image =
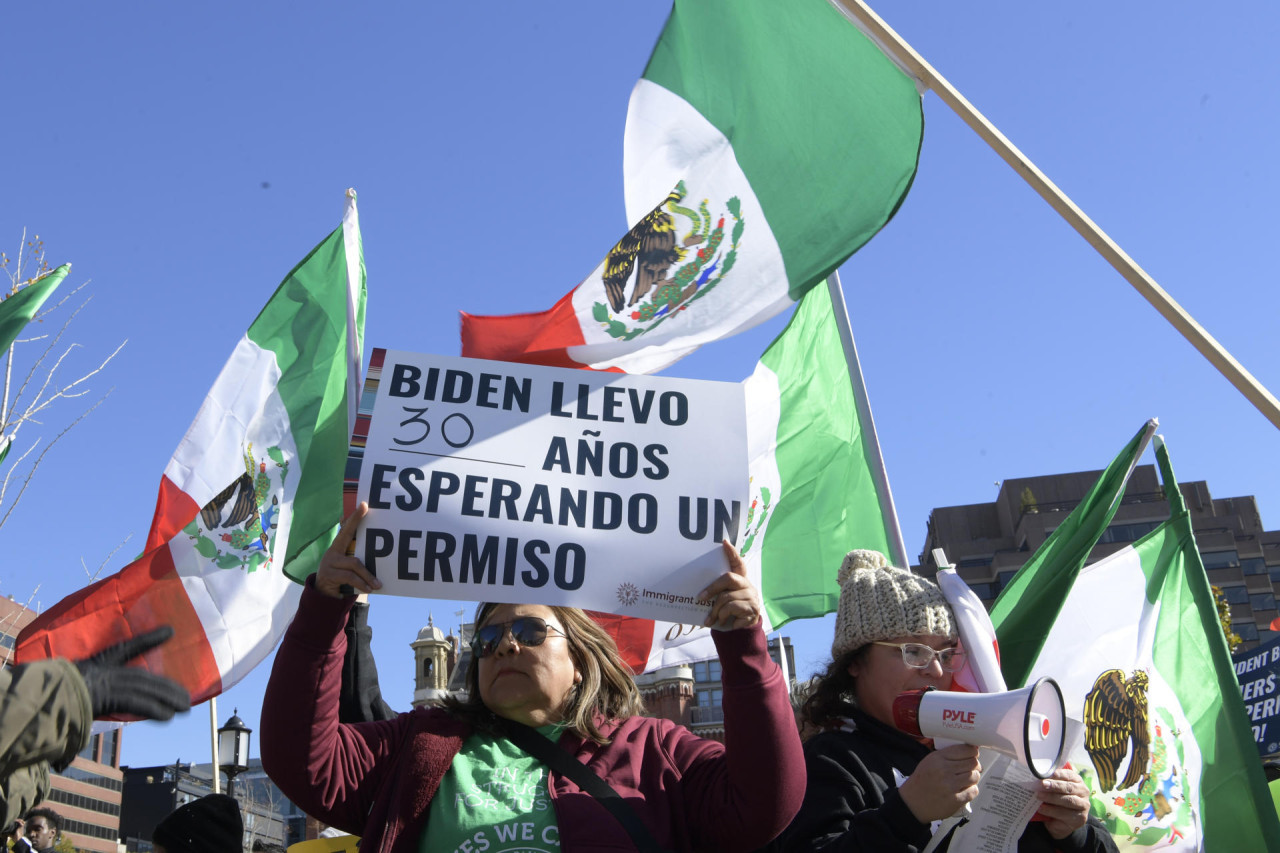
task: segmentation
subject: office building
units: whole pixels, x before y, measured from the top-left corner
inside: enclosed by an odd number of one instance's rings
[[[930,513],[926,539],[917,570],[928,577],[937,568],[932,551],[939,548],[988,607],[1011,578],[1087,493],[1102,472],[1094,471],[1003,480],[994,502],[936,508]],[[1231,607],[1232,626],[1243,642],[1236,652],[1247,650],[1280,635],[1270,628],[1277,618],[1277,585],[1280,581],[1280,531],[1265,529],[1254,497],[1213,498],[1204,480],[1180,484],[1210,583],[1220,589]],[[1169,510],[1154,465],[1135,467],[1114,519],[1088,558],[1092,563],[1141,538],[1169,518]]]
[[[123,814],[120,819],[121,834],[127,853],[149,853],[153,850],[152,833],[156,825],[175,809],[212,792],[212,765],[176,762],[170,765],[124,768]],[[262,769],[260,758],[248,761],[248,770],[236,776],[232,793],[239,804],[244,825],[243,850],[251,851],[255,841],[286,846],[306,838],[306,817],[268,778]]]
[[[63,833],[77,849],[94,853],[118,853],[123,777],[120,767],[122,728],[91,736],[89,743],[61,773],[50,773],[51,791],[43,804],[63,817]],[[35,612],[10,598],[0,599],[0,661],[9,666],[18,633],[37,616]]]

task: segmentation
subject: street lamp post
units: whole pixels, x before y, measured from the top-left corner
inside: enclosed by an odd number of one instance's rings
[[[221,771],[226,773],[228,781],[228,795],[234,796],[233,788],[235,776],[248,769],[250,736],[252,732],[238,716],[238,709],[235,709],[231,718],[217,731],[218,739],[218,764]]]

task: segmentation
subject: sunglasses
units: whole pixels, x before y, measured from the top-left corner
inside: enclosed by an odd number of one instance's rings
[[[549,624],[539,617],[525,616],[506,622],[488,624],[476,631],[471,642],[472,651],[477,659],[487,657],[494,653],[501,644],[509,630],[514,641],[522,646],[533,647],[541,645],[547,639],[549,631],[554,631],[563,636],[567,636],[563,630]]]
[[[918,669],[923,669],[928,667],[936,657],[943,671],[953,673],[960,669],[964,664],[965,653],[957,648],[948,648],[940,650],[936,650],[927,645],[919,643],[909,643],[899,644],[883,642],[874,642],[871,644],[881,646],[899,648],[904,662],[907,666]]]

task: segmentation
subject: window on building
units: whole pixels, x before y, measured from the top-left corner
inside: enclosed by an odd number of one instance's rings
[[[1280,582],[1280,566],[1270,566],[1268,569],[1269,579],[1273,582]]]
[[[78,754],[79,757],[92,761],[97,761],[98,747],[101,740],[101,735],[93,735],[86,746]]]
[[[1235,586],[1233,587],[1225,587],[1221,588],[1224,596],[1228,603],[1233,604],[1243,604],[1249,602],[1249,595],[1247,589],[1242,586]]]
[[[1252,623],[1239,623],[1232,626],[1233,631],[1245,641],[1253,641],[1257,640],[1259,636],[1256,624]]]
[[[120,805],[79,794],[65,791],[55,788],[50,791],[47,801],[116,817],[120,815]]]
[[[1017,570],[1006,570],[998,573],[997,578],[997,584],[999,589],[1003,590],[1017,573]]]
[[[958,560],[957,567],[962,568],[980,568],[988,566],[992,563],[993,556],[984,556],[982,557],[971,557]]]
[[[1244,575],[1259,575],[1268,573],[1264,558],[1259,557],[1253,557],[1249,558],[1242,558],[1239,562]]]
[[[1219,551],[1202,553],[1202,560],[1207,570],[1221,568],[1238,567],[1240,563],[1237,551],[1233,550],[1227,551]]]
[[[1109,526],[1099,539],[1099,544],[1122,543],[1127,543],[1136,541],[1152,531],[1162,523],[1158,521],[1150,521],[1148,522],[1122,523]]]
[[[103,747],[101,755],[101,762],[113,767],[118,765],[119,733],[120,735],[120,729],[111,729],[103,734]]]
[[[1249,601],[1254,611],[1272,610],[1276,610],[1276,600],[1273,593],[1257,593],[1249,596]]]
[[[990,600],[995,598],[998,593],[998,589],[995,583],[973,583],[969,585],[973,592],[982,600]]]
[[[696,692],[697,703],[699,707],[719,707],[722,703],[722,689],[703,689]]]
[[[696,662],[693,666],[695,682],[701,683],[712,682],[717,682],[721,680],[721,666],[718,660]]]
[[[106,778],[94,771],[84,770],[73,766],[66,768],[58,774],[64,777],[77,780],[109,790],[122,791],[123,784],[121,780]]]

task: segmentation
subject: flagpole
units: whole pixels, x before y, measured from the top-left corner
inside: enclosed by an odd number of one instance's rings
[[[827,279],[833,314],[845,355],[866,453],[876,485],[882,513],[890,535],[890,547],[896,552],[890,556],[893,565],[909,569],[910,563],[891,492],[865,385],[852,334],[838,273],[834,270]]]
[[[1181,334],[1276,427],[1280,429],[1280,401],[1241,365],[1228,351],[1193,318],[981,113],[872,10],[861,0],[829,0],[874,40],[909,74],[933,91],[1003,159],[1109,263]]]
[[[216,716],[216,695],[208,700],[210,717],[212,768],[212,794],[220,793],[220,778],[218,760],[218,740]]]

